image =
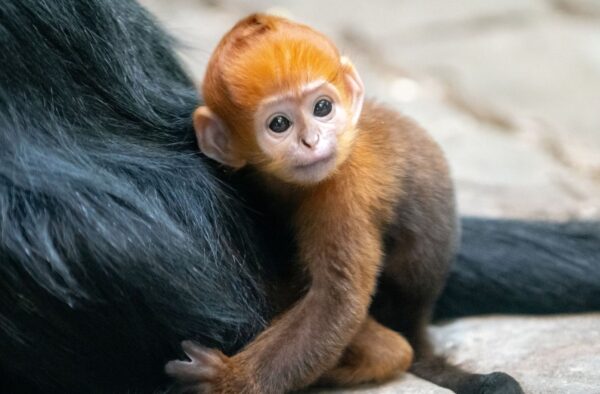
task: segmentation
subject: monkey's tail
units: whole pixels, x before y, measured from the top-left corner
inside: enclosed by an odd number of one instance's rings
[[[457,260],[449,276],[447,285],[436,306],[435,318],[443,318],[492,313],[520,313],[535,314],[580,312],[600,309],[600,222],[590,222],[580,221],[563,223],[553,222],[463,218],[462,223],[463,233],[461,246]]]

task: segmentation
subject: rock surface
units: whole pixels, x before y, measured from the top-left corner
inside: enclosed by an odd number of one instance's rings
[[[267,11],[281,14],[309,24],[331,36],[356,63],[370,95],[416,119],[429,130],[445,150],[454,172],[460,210],[463,214],[544,219],[600,218],[600,2],[592,0],[554,0],[454,1],[434,0],[412,1],[380,0],[376,2],[307,0],[292,2],[225,0],[141,0],[181,43],[181,55],[191,74],[200,82],[210,53],[223,33],[238,19],[253,11]],[[570,316],[530,317],[486,317],[462,319],[431,328],[438,349],[460,364],[481,372],[504,370],[519,379],[528,393],[600,393],[600,314]],[[351,393],[443,393],[448,391],[409,375],[383,386],[336,391]]]
[[[593,394],[600,393],[600,313],[571,316],[539,317],[523,317],[495,316],[459,319],[444,325],[432,326],[430,330],[438,351],[447,355],[451,361],[468,369],[484,373],[502,371],[510,374],[520,382],[525,392],[531,394]],[[417,394],[425,393],[440,394],[451,392],[409,375],[379,387],[365,387],[342,391],[345,393],[376,394],[392,393]],[[314,391],[321,394],[337,392],[336,391]]]

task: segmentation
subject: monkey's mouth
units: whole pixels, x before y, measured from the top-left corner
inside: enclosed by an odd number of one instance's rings
[[[335,154],[333,153],[321,158],[317,159],[307,163],[298,164],[294,167],[295,169],[304,171],[309,170],[316,169],[325,165],[331,162],[335,159]]]

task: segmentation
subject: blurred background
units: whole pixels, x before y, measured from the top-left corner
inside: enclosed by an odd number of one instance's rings
[[[256,10],[276,13],[308,24],[332,37],[342,51],[354,61],[366,84],[367,95],[387,104],[416,119],[441,143],[450,161],[457,186],[459,207],[463,214],[536,218],[600,218],[600,1],[594,0],[433,0],[323,1],[161,0],[140,0],[180,42],[182,59],[191,74],[200,82],[210,53],[222,35],[240,18]]]
[[[258,10],[283,15],[312,26],[333,38],[342,52],[354,61],[365,82],[368,95],[414,118],[427,129],[442,146],[449,158],[457,188],[459,207],[461,214],[538,219],[600,219],[600,0],[426,0],[330,1],[140,0],[180,42],[180,54],[190,74],[200,83],[209,57],[221,36],[240,18]],[[461,319],[431,328],[439,351],[448,355],[453,361],[479,372],[507,371],[521,381],[527,393],[600,393],[600,314],[541,317],[490,316]],[[378,388],[360,388],[346,392],[375,393],[445,393],[449,392],[410,376]]]

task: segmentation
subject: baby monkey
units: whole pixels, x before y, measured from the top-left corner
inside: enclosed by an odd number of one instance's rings
[[[417,361],[433,357],[424,329],[434,302],[444,282],[456,243],[456,224],[453,190],[443,153],[423,130],[397,113],[364,99],[364,84],[352,63],[341,55],[330,39],[310,28],[279,17],[256,14],[241,20],[224,36],[209,61],[203,85],[205,104],[194,112],[193,121],[199,147],[205,155],[235,170],[248,166],[274,202],[288,213],[294,232],[299,262],[308,277],[307,290],[240,352],[232,356],[185,341],[182,348],[192,361],[172,361],[166,365],[167,373],[177,378],[186,389],[202,393],[282,393],[320,382],[346,385],[388,379],[410,368],[414,353]],[[438,365],[416,373],[459,391],[458,385],[435,378],[444,369]]]

